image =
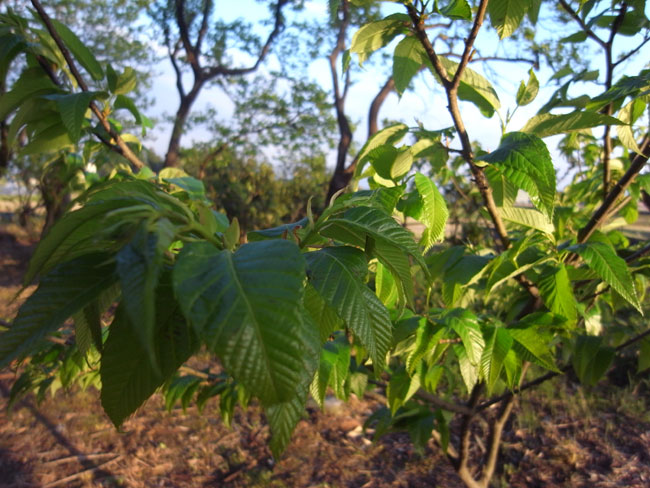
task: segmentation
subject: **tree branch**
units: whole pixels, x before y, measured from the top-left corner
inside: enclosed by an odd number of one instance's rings
[[[606,70],[605,91],[609,90],[612,86],[613,80],[614,63],[612,57],[613,43],[615,36],[623,21],[627,10],[627,4],[623,3],[617,16],[611,26],[609,38],[604,47],[606,62]],[[606,199],[611,185],[611,178],[610,161],[612,150],[611,129],[611,125],[606,125],[603,134],[603,201]],[[613,103],[610,102],[605,108],[604,113],[610,117],[613,113]]]
[[[284,28],[284,19],[282,13],[282,8],[291,0],[279,0],[276,5],[274,14],[275,20],[273,29],[259,53],[255,62],[252,66],[244,68],[227,68],[221,65],[208,68],[204,73],[206,79],[211,79],[219,75],[231,76],[247,74],[255,71],[266,57],[275,39]]]
[[[52,38],[63,55],[72,74],[82,91],[88,91],[88,87],[83,78],[78,70],[70,53],[55,29],[49,17],[38,0],[31,0],[31,2],[47,29]],[[111,126],[107,118],[92,100],[88,106],[98,119],[105,130],[116,142],[116,146],[109,143],[108,147],[124,157],[131,163],[133,167],[138,169],[146,166],[131,150],[117,132]]]
[[[533,380],[526,383],[519,387],[482,403],[476,407],[476,411],[479,412],[493,405],[501,402],[511,397],[545,382],[546,381],[569,371],[572,367],[569,363],[559,370],[559,372],[549,372]],[[644,332],[640,333],[629,340],[616,347],[615,350],[618,353],[633,344],[640,341],[646,337],[650,336],[650,328]],[[646,252],[650,252],[649,248]]]
[[[577,13],[568,3],[566,0],[559,0],[559,3],[562,7],[580,26],[587,36],[597,42],[601,47],[605,48],[606,42],[604,41],[594,33]]]
[[[474,23],[469,35],[465,41],[465,45],[462,57],[452,81],[450,90],[457,90],[463,73],[469,63],[476,38],[484,20],[488,4],[488,0],[482,0],[479,4]]]
[[[647,133],[639,146],[642,154],[636,154],[629,169],[626,172],[610,191],[602,204],[592,216],[588,223],[578,232],[578,243],[583,243],[587,241],[593,233],[596,230],[605,222],[610,211],[618,199],[624,192],[647,162],[650,155],[650,133]]]

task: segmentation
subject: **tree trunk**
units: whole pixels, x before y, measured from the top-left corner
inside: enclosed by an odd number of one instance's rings
[[[198,96],[203,84],[201,80],[196,80],[191,90],[186,96],[181,95],[181,101],[175,117],[171,136],[170,137],[168,148],[165,158],[164,167],[177,167],[181,166],[180,155],[181,140],[190,111],[193,104]]]

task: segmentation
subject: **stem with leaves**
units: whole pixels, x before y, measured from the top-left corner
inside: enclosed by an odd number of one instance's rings
[[[108,119],[92,100],[89,105],[90,109],[97,118],[102,126],[115,142],[115,144],[110,143],[110,141],[102,140],[108,147],[128,160],[134,168],[139,169],[146,166],[131,150],[115,129],[111,125]],[[49,17],[38,0],[31,0],[31,2],[63,56],[72,74],[83,92],[88,92],[88,86],[81,75],[68,49],[54,27]]]

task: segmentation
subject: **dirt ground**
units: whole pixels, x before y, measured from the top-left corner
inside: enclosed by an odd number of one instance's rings
[[[100,408],[98,391],[60,391],[37,406],[33,397],[28,397],[7,413],[6,400],[13,377],[9,370],[0,371],[0,487],[79,487],[83,486],[170,487],[456,487],[462,485],[444,457],[433,444],[422,455],[415,452],[405,434],[391,434],[374,443],[361,428],[364,420],[379,405],[374,396],[357,400],[354,395],[349,404],[334,404],[326,413],[311,407],[299,425],[283,458],[274,461],[267,447],[268,429],[259,408],[237,411],[231,429],[222,423],[213,404],[208,403],[202,415],[195,406],[166,412],[161,396],[155,396],[117,432]],[[650,487],[650,381],[647,376],[629,379],[628,369],[609,376],[623,387],[604,380],[597,388],[585,390],[567,378],[559,378],[520,398],[514,419],[508,423],[494,487]],[[12,229],[10,234],[0,228],[0,319],[10,322],[19,305],[9,302],[19,288],[27,260],[33,248],[29,238]]]

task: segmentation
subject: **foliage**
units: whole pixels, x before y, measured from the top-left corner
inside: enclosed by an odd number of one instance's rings
[[[622,75],[611,55],[613,39],[643,31],[637,44],[618,59],[630,58],[648,39],[649,22],[640,3],[561,5],[586,37],[602,40],[607,75],[599,95],[581,94],[582,104],[570,104],[562,88],[522,129],[507,131],[511,113],[498,123],[504,135],[487,153],[472,145],[458,100],[473,104],[488,120],[503,108],[497,91],[483,74],[466,68],[485,15],[502,39],[515,33],[522,22],[536,23],[540,4],[495,0],[476,4],[402,1],[403,12],[367,24],[358,31],[349,49],[363,61],[396,39],[394,62],[410,77],[425,68],[443,88],[454,129],[393,124],[374,134],[360,151],[352,187],[363,178],[369,188],[340,194],[317,216],[308,203],[302,221],[248,233],[246,243],[241,243],[239,223],[211,210],[202,182],[175,170],[124,172],[90,187],[38,245],[26,277],[26,284],[39,277],[38,289],[26,300],[12,326],[0,336],[0,367],[43,348],[43,340],[73,318],[79,350],[99,358],[102,405],[117,427],[161,386],[170,404],[219,396],[226,420],[237,402],[246,406],[252,396],[264,407],[271,430],[271,450],[280,456],[303,412],[309,394],[321,403],[328,388],[343,399],[372,385],[385,389],[387,407],[368,419],[378,435],[391,429],[407,430],[420,448],[433,436],[445,450],[463,482],[469,487],[487,487],[495,470],[500,436],[513,408],[516,393],[572,369],[584,384],[596,384],[618,350],[636,343],[649,333],[618,325],[617,317],[644,312],[648,245],[633,247],[616,226],[618,214],[631,222],[648,178],[640,174],[650,152],[650,136],[644,120],[650,86],[647,70]],[[29,64],[18,83],[0,99],[0,107],[26,128],[31,150],[38,154],[70,149],[97,147],[87,136],[107,134],[89,122],[84,106],[97,102],[108,113],[117,102],[116,83],[65,30],[57,31],[80,65],[107,84],[102,91],[77,90],[73,84],[56,85],[38,63]],[[465,23],[471,28],[456,62],[439,55],[426,32],[428,19]],[[562,133],[564,146],[583,164],[567,187],[559,189],[555,165],[543,137]],[[455,200],[468,200],[473,213],[461,217],[481,231],[475,241],[447,242],[444,230]],[[476,416],[498,403],[497,413],[486,415],[491,433],[486,458],[470,466],[471,425]],[[180,366],[202,347],[222,362],[224,375],[177,376]],[[530,103],[540,91],[532,73],[515,94],[518,106]],[[425,228],[419,241],[395,219],[416,218]],[[8,15],[2,19],[7,35],[20,36],[22,20]],[[46,41],[23,45],[27,59],[37,59]],[[112,304],[118,304],[109,325],[102,326],[103,312]],[[450,436],[450,414],[461,416],[457,436]],[[527,194],[530,206],[519,205],[518,192]],[[568,114],[551,111],[568,104],[575,109]],[[598,140],[590,130],[605,126]],[[331,2],[333,11],[348,3]],[[624,127],[614,137],[610,126]],[[37,100],[40,117],[33,117]],[[648,367],[642,355],[639,368]]]

